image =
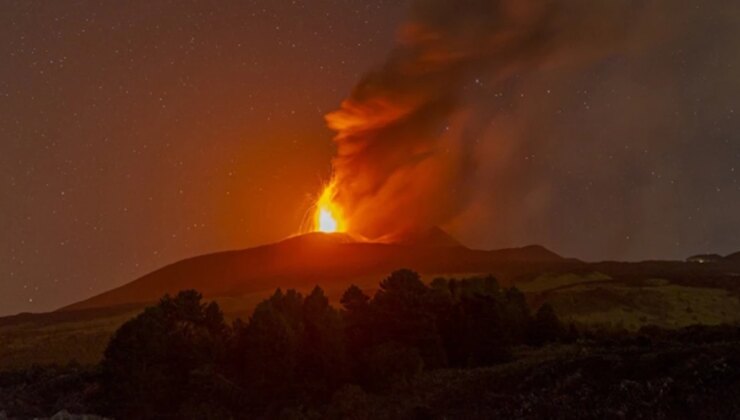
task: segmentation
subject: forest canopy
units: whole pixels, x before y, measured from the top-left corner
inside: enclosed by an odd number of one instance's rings
[[[111,339],[101,364],[100,413],[121,418],[191,417],[208,418],[273,416],[288,408],[327,404],[340,387],[351,384],[371,392],[382,392],[395,384],[404,383],[423,370],[451,367],[466,368],[490,365],[510,360],[512,347],[526,344],[538,346],[549,342],[566,339],[567,335],[551,306],[544,305],[532,315],[523,294],[515,288],[502,289],[494,277],[479,277],[460,280],[437,278],[427,286],[415,271],[396,270],[381,282],[372,298],[356,286],[349,287],[342,296],[339,309],[332,306],[321,288],[317,287],[305,296],[294,290],[278,291],[258,305],[248,321],[238,320],[228,326],[216,302],[206,303],[196,290],[184,291],[173,297],[168,296],[122,326]]]

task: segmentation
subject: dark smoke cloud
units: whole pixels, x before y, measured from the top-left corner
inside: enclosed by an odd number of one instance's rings
[[[521,242],[541,241],[568,249],[567,235],[595,235],[589,240],[601,244],[600,253],[628,257],[641,233],[651,230],[654,250],[676,240],[668,230],[684,220],[658,220],[668,208],[683,204],[674,189],[651,190],[656,175],[674,180],[680,177],[683,153],[666,161],[656,154],[682,148],[691,149],[692,140],[704,126],[704,120],[690,117],[690,92],[677,92],[677,85],[693,81],[690,76],[702,71],[734,93],[740,92],[726,65],[737,70],[737,47],[728,54],[728,45],[716,47],[714,69],[680,62],[681,51],[701,55],[701,49],[737,34],[737,8],[724,1],[721,13],[701,2],[654,0],[544,0],[433,0],[414,3],[409,21],[400,29],[398,44],[383,66],[365,76],[339,110],[327,116],[328,123],[337,133],[338,153],[334,163],[337,198],[345,210],[351,230],[373,238],[394,236],[436,225],[446,225],[474,242],[504,246]],[[725,100],[712,97],[708,105],[724,113]],[[673,211],[678,219],[686,215]]]

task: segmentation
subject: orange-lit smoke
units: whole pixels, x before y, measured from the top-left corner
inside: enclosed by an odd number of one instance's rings
[[[339,109],[325,116],[328,126],[336,132],[337,155],[333,161],[333,178],[317,203],[315,229],[320,230],[349,231],[371,239],[388,239],[448,222],[468,205],[471,179],[476,167],[475,147],[484,135],[491,138],[490,120],[508,110],[504,98],[494,107],[476,105],[514,91],[520,76],[538,69],[568,65],[613,53],[618,45],[624,45],[625,23],[640,13],[634,2],[575,0],[426,0],[415,3],[410,20],[401,29],[397,46],[383,65],[363,78]]]

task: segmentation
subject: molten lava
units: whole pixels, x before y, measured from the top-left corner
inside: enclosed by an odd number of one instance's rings
[[[327,185],[316,203],[314,222],[314,230],[327,233],[342,232],[346,232],[346,224],[342,217],[342,212],[340,207],[334,200],[335,193],[335,188],[333,184]]]

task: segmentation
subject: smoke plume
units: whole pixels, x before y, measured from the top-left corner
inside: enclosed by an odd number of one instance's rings
[[[702,27],[707,22],[697,22],[694,2],[653,0],[429,0],[414,2],[409,18],[399,31],[397,44],[383,65],[365,76],[338,110],[327,115],[327,123],[336,133],[337,155],[333,162],[335,199],[341,206],[351,231],[373,238],[390,238],[438,225],[459,224],[476,211],[492,212],[490,195],[496,193],[494,200],[509,200],[507,217],[526,225],[528,213],[547,209],[557,193],[534,180],[538,173],[535,169],[523,173],[515,168],[508,173],[496,170],[490,166],[513,167],[511,162],[521,150],[533,155],[546,152],[556,136],[563,142],[588,142],[581,127],[573,123],[567,131],[551,123],[552,136],[548,136],[545,121],[555,121],[554,115],[573,100],[571,92],[578,91],[577,80],[627,62],[644,60],[656,48],[661,48],[690,27]],[[669,97],[647,94],[646,102],[660,107]],[[500,187],[503,181],[529,193],[524,195]],[[481,210],[479,191],[491,193],[483,201],[489,203]],[[616,87],[625,88],[623,78],[611,78]],[[527,102],[530,94],[544,98],[538,103]],[[609,117],[620,120],[619,109]],[[520,179],[505,179],[509,175],[517,175]],[[511,203],[511,197],[519,197],[521,201]],[[499,208],[499,216],[507,211]]]

